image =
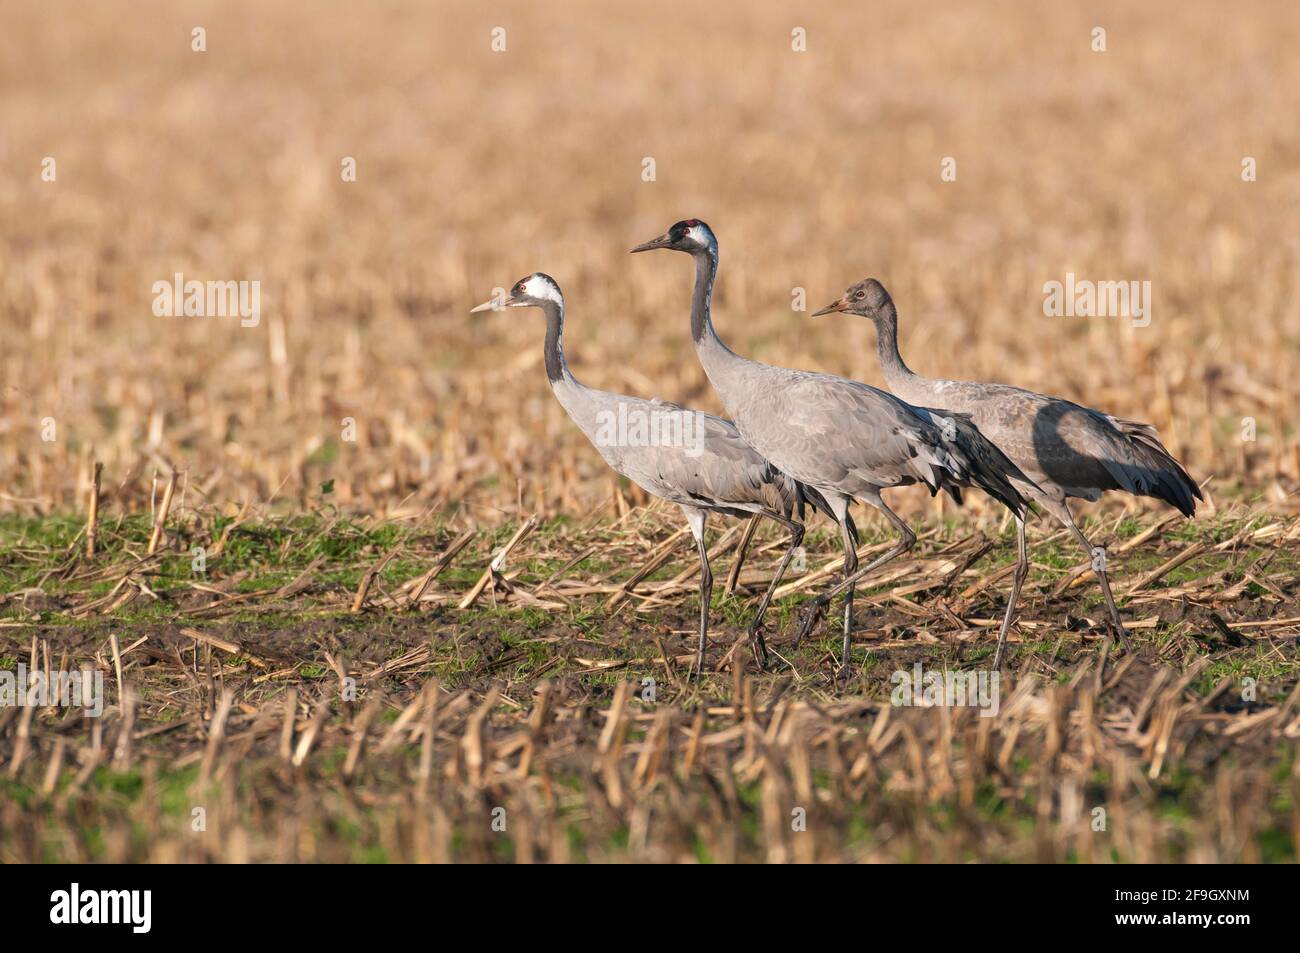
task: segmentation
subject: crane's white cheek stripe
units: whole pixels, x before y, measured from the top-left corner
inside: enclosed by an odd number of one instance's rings
[[[526,282],[525,289],[528,295],[534,299],[547,300],[551,301],[562,306],[563,302],[562,296],[558,288],[541,278],[533,277]]]
[[[692,227],[686,231],[685,235],[694,242],[701,247],[712,250],[715,255],[717,251],[717,245],[716,240],[707,226],[698,225]]]

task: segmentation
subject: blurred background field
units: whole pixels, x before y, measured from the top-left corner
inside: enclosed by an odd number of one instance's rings
[[[1300,318],[1293,300],[1300,285],[1300,8],[1288,3],[958,3],[810,3],[68,2],[0,6],[0,672],[94,670],[105,682],[103,718],[54,707],[0,705],[0,860],[1295,861],[1300,843],[1300,568]],[[1136,653],[1114,650],[1088,564],[1055,526],[1031,526],[1034,558],[998,713],[900,706],[891,698],[890,671],[980,671],[988,662],[1012,564],[1004,517],[975,494],[961,515],[912,487],[889,500],[917,526],[922,546],[859,590],[854,680],[832,681],[839,636],[790,638],[800,602],[837,572],[835,532],[817,522],[769,617],[774,671],[747,671],[744,626],[784,544],[763,527],[728,593],[742,526],[718,519],[710,539],[718,582],[705,678],[690,682],[697,570],[676,516],[615,479],[547,392],[536,313],[468,314],[469,308],[536,269],[553,274],[567,292],[569,363],[586,383],[720,411],[687,338],[691,267],[682,255],[629,256],[626,250],[688,215],[709,220],[723,244],[715,323],[741,354],[881,382],[866,321],[791,310],[795,288],[812,311],[867,274],[882,278],[900,306],[904,354],[933,375],[1008,380],[1152,423],[1208,493],[1195,522],[1126,497],[1088,510],[1094,537],[1109,547]],[[188,280],[261,282],[261,320],[155,317],[152,285],[180,273]],[[1152,282],[1151,322],[1044,316],[1044,283],[1080,279]],[[96,551],[86,556],[87,482],[104,465]],[[881,523],[864,518],[864,553],[888,545]],[[489,825],[498,807],[511,817],[506,837]]]
[[[879,381],[866,321],[792,312],[792,288],[804,288],[811,311],[866,274],[883,278],[901,308],[904,351],[915,368],[941,375],[1004,379],[1153,423],[1198,479],[1269,510],[1294,511],[1300,460],[1297,436],[1300,256],[1300,61],[1294,55],[1300,8],[1280,1],[1225,13],[1216,3],[1086,4],[705,4],[324,3],[4,2],[0,49],[4,136],[0,137],[1,508],[31,515],[82,508],[91,460],[104,462],[104,512],[140,510],[171,466],[183,472],[181,507],[268,502],[295,510],[332,480],[335,501],[369,515],[394,516],[453,504],[477,524],[589,510],[611,500],[612,477],[545,390],[540,321],[532,312],[468,316],[468,308],[535,269],[553,274],[567,292],[570,364],[587,383],[721,410],[688,346],[689,263],[680,256],[628,257],[626,250],[686,215],[708,219],[723,243],[716,324],[742,354]],[[1140,329],[1119,318],[1045,318],[1042,285],[1071,271],[1082,278],[1152,281],[1152,324]],[[260,280],[263,316],[256,329],[229,318],[155,318],[150,286],[178,272],[197,280]],[[915,517],[924,495],[899,492],[900,508]],[[942,157],[957,159],[957,181],[940,180]],[[1258,181],[1241,181],[1244,156],[1257,159]],[[341,180],[342,157],[356,158],[357,182]],[[807,29],[807,52],[791,50],[792,28]],[[1106,28],[1106,52],[1092,52],[1092,27]],[[207,52],[191,51],[193,27],[206,29]],[[41,181],[44,157],[57,160],[57,182]],[[490,49],[495,26],[506,28],[506,52]],[[645,156],[656,159],[656,182],[640,178]],[[356,419],[357,441],[342,439],[344,417]],[[56,439],[41,440],[44,418],[55,418]],[[1254,419],[1258,438],[1242,440],[1244,418]]]

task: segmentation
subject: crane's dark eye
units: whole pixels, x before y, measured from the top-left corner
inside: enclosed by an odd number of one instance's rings
[[[859,290],[856,294],[855,298],[861,299],[865,298],[865,290]]]

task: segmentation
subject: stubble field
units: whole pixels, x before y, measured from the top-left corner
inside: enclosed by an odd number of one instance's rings
[[[1300,178],[1295,7],[1263,3],[1229,19],[1208,4],[876,8],[595,4],[459,6],[390,2],[359,8],[305,3],[8,5],[0,48],[6,134],[0,144],[0,671],[91,669],[105,685],[102,718],[58,708],[0,707],[0,860],[1294,861],[1300,846],[1300,627],[1299,238]],[[922,543],[861,590],[853,681],[833,681],[834,631],[792,641],[800,601],[836,578],[837,538],[819,519],[768,621],[774,671],[757,673],[739,640],[782,547],[775,530],[759,527],[733,593],[722,592],[744,526],[715,519],[714,627],[705,678],[686,681],[697,610],[694,556],[675,513],[615,479],[547,392],[535,312],[466,313],[535,269],[554,275],[567,293],[569,364],[587,384],[721,412],[687,338],[690,269],[683,257],[625,252],[689,215],[709,220],[723,245],[714,321],[739,353],[881,383],[866,320],[807,314],[865,275],[882,278],[898,303],[909,363],[932,375],[1010,381],[1153,424],[1207,492],[1197,520],[1118,496],[1080,511],[1108,550],[1136,653],[1111,645],[1095,584],[1078,550],[1045,519],[1033,524],[1031,576],[997,710],[894,705],[895,671],[986,671],[1014,553],[1002,513],[975,494],[961,510],[909,489],[890,494]],[[1044,316],[1044,282],[1086,279],[1151,281],[1150,320]],[[260,281],[260,318],[156,317],[154,282]],[[95,554],[87,556],[87,504],[96,463],[101,469]],[[863,515],[863,554],[887,546],[884,523]]]

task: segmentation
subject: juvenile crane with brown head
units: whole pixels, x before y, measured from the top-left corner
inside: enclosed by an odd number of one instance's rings
[[[1015,484],[1021,493],[1060,520],[1089,555],[1107,605],[1110,623],[1126,646],[1130,643],[1109,584],[1104,550],[1094,547],[1074,521],[1067,499],[1099,500],[1104,491],[1116,490],[1160,499],[1190,517],[1202,495],[1200,488],[1162,444],[1153,426],[1123,419],[1059,398],[1003,384],[935,379],[916,374],[904,362],[898,348],[898,314],[891,296],[879,281],[870,277],[850,287],[841,298],[813,314],[839,312],[867,317],[876,328],[878,361],[890,390],[903,399],[970,415],[985,436],[1000,448],[1032,482]],[[1016,601],[1029,569],[1024,517],[1016,515],[1018,557],[1011,596],[1000,632],[994,666],[1001,664]]]

